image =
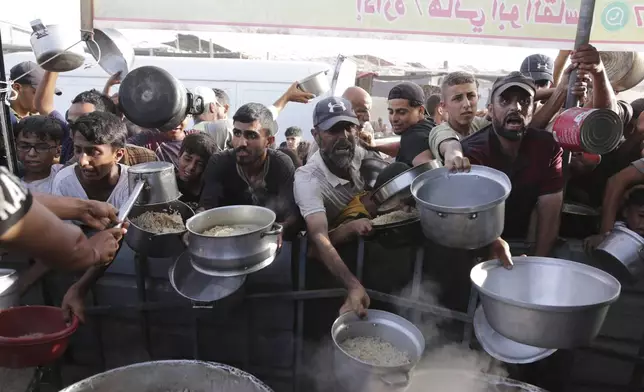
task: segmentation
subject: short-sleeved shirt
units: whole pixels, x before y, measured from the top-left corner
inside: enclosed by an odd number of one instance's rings
[[[336,176],[327,168],[318,150],[307,161],[306,165],[299,167],[295,173],[294,190],[295,200],[304,218],[317,212],[326,212],[327,222],[333,222],[346,207],[351,200],[364,189],[364,185],[358,174],[355,182]],[[352,166],[353,173],[359,173],[360,165],[366,154],[364,149],[356,147],[356,154]]]
[[[20,180],[25,187],[33,192],[37,192],[41,193],[52,194],[53,183],[54,179],[57,174],[65,165],[59,164],[54,164],[51,168],[49,176],[43,179],[29,182],[25,182],[24,180]]]
[[[459,141],[459,140],[472,134],[489,125],[490,125],[490,121],[480,117],[474,117],[470,126],[468,135],[462,135],[454,130],[446,121],[432,129],[429,136],[429,147],[434,158],[443,161],[444,157],[440,153],[440,146],[444,141],[453,140]]]
[[[293,179],[295,168],[290,158],[285,154],[277,150],[267,149],[266,170],[263,187],[252,189],[246,180],[240,176],[237,165],[235,150],[228,150],[216,153],[210,158],[203,176],[203,188],[201,193],[200,206],[206,209],[232,205],[258,205],[271,209],[276,213],[278,221],[283,221],[295,211],[295,205],[293,199]]]
[[[516,159],[512,163],[502,152],[498,137],[491,125],[462,140],[462,144],[464,156],[469,157],[471,164],[487,166],[503,172],[511,179],[512,189],[509,197],[505,203],[505,224],[503,236],[510,239],[522,239],[526,237],[531,215],[539,196],[556,193],[563,190],[564,182],[562,167],[562,156],[563,152],[550,133],[542,130],[528,129],[524,136]]]
[[[0,189],[1,193],[0,206],[0,235],[3,235],[26,215],[32,206],[33,198],[30,192],[21,183],[19,179],[9,172],[5,166],[0,166]]]
[[[401,134],[400,141],[400,148],[396,158],[396,162],[403,162],[412,167],[414,158],[428,149],[427,145],[427,141],[431,131],[436,125],[432,119],[428,118],[410,127]]]
[[[89,198],[78,178],[75,171],[77,164],[73,164],[62,169],[56,176],[53,183],[53,195],[73,197],[88,200]],[[112,204],[117,210],[123,205],[130,195],[129,188],[127,171],[128,167],[119,163],[120,171],[120,176],[118,181],[111,193],[106,202]]]

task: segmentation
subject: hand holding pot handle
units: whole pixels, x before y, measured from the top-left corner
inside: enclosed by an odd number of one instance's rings
[[[282,246],[283,242],[282,237],[283,230],[283,226],[281,224],[275,223],[274,223],[272,229],[273,227],[273,230],[261,233],[260,236],[262,238],[267,237],[265,236],[277,235],[277,246],[276,255],[278,255],[281,251]]]

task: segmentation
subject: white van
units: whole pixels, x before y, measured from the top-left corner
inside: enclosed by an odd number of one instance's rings
[[[335,73],[330,65],[318,62],[292,61],[279,61],[174,57],[136,56],[135,67],[147,65],[152,65],[165,69],[181,81],[189,90],[199,86],[224,89],[231,99],[231,118],[238,107],[249,102],[257,102],[268,105],[272,103],[283,94],[292,83],[317,72],[326,71],[330,83]],[[109,76],[88,54],[86,64],[95,64],[88,68],[83,68],[60,74],[57,86],[64,94],[55,98],[56,108],[63,113],[67,110],[72,99],[80,92],[94,88],[101,92]],[[311,139],[312,115],[316,100],[308,104],[290,103],[278,118],[279,131],[276,140],[278,145],[285,140],[284,131],[288,126],[298,126],[303,129],[304,139]],[[345,62],[339,76],[336,90],[341,94],[346,88],[355,84],[356,63]],[[34,53],[26,52],[5,54],[4,60],[7,71],[16,64],[25,61],[35,61]]]

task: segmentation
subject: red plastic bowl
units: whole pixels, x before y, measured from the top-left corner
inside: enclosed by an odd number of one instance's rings
[[[21,306],[0,311],[0,367],[16,368],[33,367],[51,363],[62,355],[68,346],[69,337],[77,330],[79,322],[74,315],[71,325],[67,325],[64,320],[64,315],[61,308],[44,306]],[[36,337],[24,336],[31,334],[44,334]]]

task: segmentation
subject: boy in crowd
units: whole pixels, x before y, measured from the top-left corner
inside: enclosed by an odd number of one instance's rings
[[[56,176],[53,183],[53,194],[108,202],[119,209],[129,196],[129,191],[127,173],[127,166],[119,163],[124,155],[127,131],[125,124],[114,114],[96,111],[80,117],[70,125],[74,143],[74,152],[77,163],[64,168]]]
[[[24,169],[21,180],[26,187],[32,191],[51,194],[54,177],[62,169],[63,165],[55,163],[61,152],[61,142],[64,136],[63,125],[57,120],[50,117],[39,115],[34,115],[23,118],[17,125],[14,130],[16,137],[16,146],[18,158]]]
[[[197,133],[186,136],[179,151],[178,165],[176,173],[178,188],[182,195],[180,200],[188,204],[196,209],[201,195],[202,181],[202,175],[211,156],[219,150],[214,138],[208,134],[204,133]]]

